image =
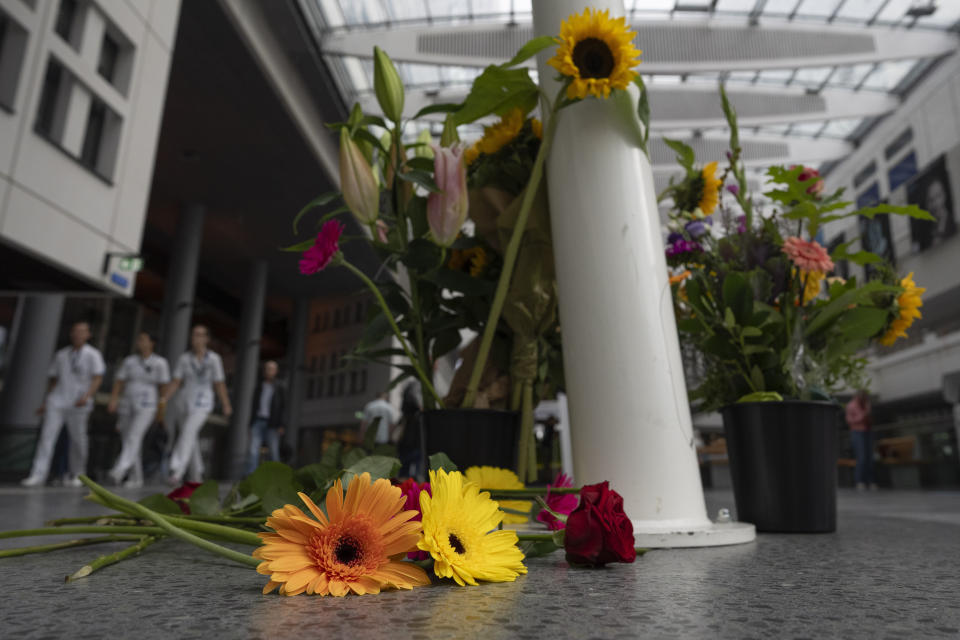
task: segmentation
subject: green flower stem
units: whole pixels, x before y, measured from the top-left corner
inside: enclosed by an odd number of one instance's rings
[[[87,576],[95,571],[107,566],[117,563],[132,556],[139,554],[143,549],[157,541],[159,537],[151,536],[143,536],[137,543],[118,552],[111,554],[101,556],[89,564],[83,566],[77,571],[64,579],[67,583]]]
[[[160,516],[168,522],[179,527],[232,542],[257,547],[261,545],[262,541],[257,534],[250,531],[208,522],[198,521],[178,516]]]
[[[95,516],[64,518],[48,521],[45,526],[59,526],[79,524],[99,524],[122,525],[137,525],[137,520],[129,518],[124,514],[119,513],[115,514],[111,514]]]
[[[413,355],[394,318],[385,300],[376,285],[360,270],[348,262],[341,255],[337,263],[346,267],[366,285],[374,295],[381,307],[392,329],[399,340],[405,353],[416,371],[422,383],[436,402],[439,407],[443,408],[443,403],[433,386],[421,367],[419,359]]]
[[[135,541],[140,540],[141,536],[125,535],[107,535],[102,537],[77,539],[63,542],[10,549],[0,550],[0,558],[14,557],[37,553],[45,553],[51,551],[103,543]]]
[[[84,475],[80,475],[79,479],[99,497],[111,503],[114,507],[152,521],[158,525],[165,533],[208,551],[239,563],[254,567],[260,564],[260,561],[247,554],[241,553],[227,548],[188,532],[170,523],[161,515],[140,504],[125,499],[113,494]]]
[[[503,507],[502,504],[499,508],[499,510],[507,514],[514,515],[518,515],[528,517],[532,514],[530,510],[525,511]]]
[[[562,100],[559,92],[554,107],[550,112],[539,150],[527,185],[525,189],[520,211],[508,245],[504,255],[504,261],[494,298],[492,302],[463,403],[463,408],[472,408],[486,364],[508,291],[520,246],[527,222],[543,173],[545,160],[550,148],[556,127],[556,114]],[[565,91],[565,85],[560,92]]]
[[[46,527],[31,529],[4,531],[0,532],[0,539],[35,536],[78,534],[116,534],[161,535],[165,531],[159,527],[147,526],[114,526],[78,525],[76,526]]]
[[[203,522],[211,522],[225,524],[233,523],[234,524],[261,525],[265,523],[266,517],[245,517],[220,515],[183,514],[185,515],[175,517]]]
[[[517,534],[519,541],[532,541],[536,542],[541,541],[555,541],[554,533],[519,533]]]

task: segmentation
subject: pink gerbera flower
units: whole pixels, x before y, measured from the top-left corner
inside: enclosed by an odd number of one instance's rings
[[[825,248],[815,241],[806,241],[799,237],[788,237],[784,242],[783,251],[799,269],[809,272],[817,271],[827,273],[833,270],[834,264]]]
[[[419,484],[412,478],[408,478],[398,485],[397,484],[406,500],[404,507],[404,511],[416,511],[417,515],[411,518],[410,521],[421,521],[422,517],[420,503],[420,494],[424,491],[431,495],[430,483],[426,482]],[[430,557],[428,552],[424,551],[414,551],[407,554],[408,559],[416,561],[426,560]]]
[[[573,487],[572,480],[563,473],[557,475],[552,484],[548,484],[548,490],[545,501],[550,509],[557,513],[568,515],[577,507],[579,499],[577,495],[573,494],[557,494],[551,495],[549,489],[555,487]],[[554,531],[564,529],[566,524],[544,509],[537,516],[537,521],[544,523],[549,529]]]
[[[325,268],[339,250],[338,243],[345,226],[337,220],[328,220],[322,227],[315,240],[315,244],[304,252],[299,264],[300,272],[305,275],[313,274]]]

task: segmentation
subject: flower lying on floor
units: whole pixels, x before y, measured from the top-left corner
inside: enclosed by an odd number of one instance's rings
[[[474,466],[466,469],[464,473],[467,481],[485,489],[523,489],[524,485],[514,471],[497,467],[487,466]],[[505,500],[499,502],[499,506],[504,509],[529,513],[532,507],[532,502],[520,500]],[[529,515],[524,515],[513,513],[505,513],[503,519],[504,524],[523,524],[529,520]]]
[[[274,511],[265,524],[276,533],[259,533],[264,544],[253,552],[253,556],[264,561],[257,567],[257,572],[271,577],[262,591],[266,594],[278,587],[282,595],[312,594],[342,596],[351,591],[357,594],[378,593],[385,588],[407,589],[428,584],[430,580],[421,567],[392,558],[414,550],[420,531],[420,523],[411,520],[416,512],[404,510],[405,496],[385,478],[372,482],[369,473],[364,473],[351,480],[345,496],[339,478],[327,493],[326,502],[327,517],[305,493],[298,494],[316,519],[311,519],[293,504]]]
[[[518,536],[514,531],[496,529],[504,516],[496,503],[473,482],[465,482],[464,475],[457,471],[448,473],[442,469],[429,472],[432,496],[424,491],[420,495],[423,529],[423,536],[417,545],[421,550],[429,552],[434,560],[434,573],[440,577],[451,577],[460,585],[477,585],[477,580],[496,582],[514,581],[518,575],[528,573],[523,563],[524,555],[517,546]]]
[[[565,528],[566,523],[552,514],[569,515],[577,506],[579,501],[577,495],[549,493],[551,488],[565,488],[574,487],[571,478],[563,473],[559,473],[551,484],[549,484],[545,501],[548,509],[544,509],[539,512],[536,519],[547,526],[550,530],[555,531]]]

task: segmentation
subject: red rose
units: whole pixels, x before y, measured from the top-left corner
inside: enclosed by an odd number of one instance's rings
[[[573,564],[582,564],[601,566],[613,562],[633,563],[636,557],[632,523],[623,511],[623,499],[617,492],[609,489],[608,481],[597,484],[584,486],[580,493],[580,503],[568,518],[565,530],[565,548],[567,561]]]
[[[167,497],[176,502],[182,511],[186,514],[190,514],[190,511],[188,499],[192,494],[201,484],[197,482],[185,482],[184,484],[168,493]]]

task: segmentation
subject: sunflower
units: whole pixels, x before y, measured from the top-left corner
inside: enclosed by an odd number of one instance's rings
[[[443,469],[429,472],[432,496],[424,491],[420,494],[423,534],[417,545],[419,549],[429,552],[434,560],[434,572],[440,577],[451,577],[460,585],[477,585],[477,580],[496,582],[514,581],[518,575],[528,572],[523,563],[524,555],[517,546],[518,538],[515,532],[508,530],[498,530],[503,514],[487,492],[480,492],[478,485],[471,482],[464,483],[464,475],[457,471],[447,473]]]
[[[465,474],[467,481],[472,482],[482,489],[523,489],[524,485],[520,480],[516,473],[510,470],[488,466],[475,466],[466,469]],[[514,500],[512,501],[500,501],[500,506],[504,508],[519,511],[530,512],[532,508],[532,503],[528,501]],[[530,517],[506,512],[502,522],[509,524],[521,524],[528,521]]]
[[[639,57],[642,52],[634,47],[632,43],[636,34],[628,28],[625,18],[611,19],[608,10],[601,11],[586,9],[582,15],[572,14],[561,26],[560,43],[555,55],[547,62],[565,76],[571,78],[566,94],[569,99],[583,99],[589,94],[604,98],[609,97],[611,89],[625,89],[638,73],[632,69],[640,63]]]
[[[880,343],[885,346],[892,346],[898,337],[907,337],[906,330],[913,324],[914,320],[923,317],[919,310],[923,304],[921,296],[927,289],[918,287],[913,279],[913,271],[908,276],[904,277],[900,283],[904,290],[897,299],[898,315],[893,321],[884,335],[880,338]]]
[[[421,529],[420,523],[410,520],[417,515],[417,511],[404,511],[405,498],[399,488],[391,486],[389,480],[379,479],[372,483],[369,472],[353,478],[344,497],[341,481],[337,480],[327,494],[326,503],[328,518],[306,494],[298,494],[316,519],[311,519],[297,507],[289,504],[274,511],[265,524],[275,532],[258,533],[264,544],[253,552],[254,557],[263,560],[257,568],[258,573],[271,577],[263,591],[264,595],[277,587],[282,595],[313,594],[343,596],[351,591],[359,595],[377,593],[386,588],[408,589],[430,583],[429,578],[420,567],[398,559],[415,548]]]
[[[704,215],[711,215],[715,210],[719,201],[719,192],[722,182],[715,174],[717,169],[718,163],[716,161],[706,164],[700,173],[703,184],[700,199],[698,205]]]
[[[448,268],[455,271],[468,271],[472,277],[479,277],[483,273],[490,261],[487,252],[480,246],[460,250],[456,249],[452,250],[447,263]]]
[[[515,107],[501,118],[497,123],[484,127],[484,135],[477,143],[479,152],[489,155],[494,154],[515,139],[523,128],[524,120],[524,113],[519,107]]]
[[[467,148],[464,152],[464,160],[466,165],[469,166],[478,158],[480,154],[479,145],[479,141],[475,141],[474,144]]]

